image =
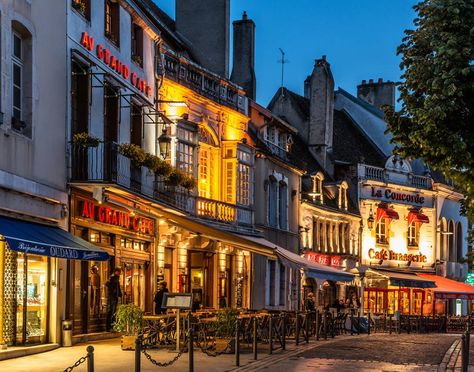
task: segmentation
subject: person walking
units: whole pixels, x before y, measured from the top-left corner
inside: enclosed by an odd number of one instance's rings
[[[107,304],[107,314],[106,329],[109,333],[111,331],[113,322],[115,321],[115,315],[117,308],[118,303],[118,299],[122,297],[122,294],[120,286],[120,280],[121,268],[115,268],[113,274],[110,278],[106,284],[107,288],[107,295],[108,299]]]
[[[309,294],[308,292],[307,298],[305,302],[305,308],[307,312],[310,312],[315,311],[315,302],[314,295],[311,291]]]
[[[164,296],[164,293],[168,293],[167,282],[163,281],[159,283],[159,288],[155,295],[154,299],[155,305],[155,315],[165,314],[166,312],[166,308],[162,307],[163,300]]]

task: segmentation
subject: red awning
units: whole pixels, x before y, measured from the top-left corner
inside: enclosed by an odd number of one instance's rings
[[[417,275],[435,282],[436,288],[431,289],[434,293],[436,299],[457,299],[474,300],[474,286],[443,277],[431,274],[426,274],[418,273]]]
[[[420,212],[416,211],[410,211],[408,214],[408,225],[411,225],[412,222],[423,223],[429,223],[429,219],[427,216]]]
[[[386,207],[381,207],[380,205],[377,209],[377,212],[376,221],[378,221],[383,218],[398,220],[400,218],[399,217],[398,213],[394,210],[390,208]]]

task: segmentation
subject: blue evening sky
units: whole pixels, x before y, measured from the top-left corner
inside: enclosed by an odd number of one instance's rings
[[[397,81],[400,76],[399,63],[400,59],[396,54],[396,48],[401,42],[404,29],[413,28],[414,11],[411,7],[419,1],[411,0],[231,0],[231,21],[240,19],[244,9],[256,24],[256,57],[257,99],[259,103],[266,106],[280,85],[281,79],[281,65],[277,62],[280,58],[279,48],[283,49],[289,62],[285,67],[284,85],[299,94],[303,94],[303,82],[307,75],[311,73],[315,59],[325,55],[332,68],[336,86],[355,94],[357,85],[364,79],[377,79],[381,77],[385,80]],[[161,8],[174,18],[174,0],[154,0]]]

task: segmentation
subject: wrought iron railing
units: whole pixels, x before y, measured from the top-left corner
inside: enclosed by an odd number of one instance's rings
[[[199,218],[216,221],[234,226],[245,226],[249,227],[253,225],[253,209],[249,206],[242,206],[198,196],[180,187],[167,185],[162,178],[155,176],[147,167],[137,167],[132,165],[129,159],[118,152],[118,145],[113,142],[101,142],[97,147],[89,147],[78,144],[71,144],[70,149],[71,164],[70,175],[70,181],[76,183],[97,183],[116,184],[132,191],[165,203]]]

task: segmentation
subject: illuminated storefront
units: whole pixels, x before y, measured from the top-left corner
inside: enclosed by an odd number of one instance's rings
[[[152,283],[152,267],[155,237],[155,220],[132,208],[128,208],[120,203],[120,199],[110,196],[111,200],[106,203],[100,203],[93,199],[92,195],[75,189],[71,198],[71,232],[107,252],[110,257],[108,261],[80,261],[70,262],[68,270],[68,299],[67,312],[73,321],[73,334],[81,334],[105,331],[107,314],[107,299],[106,284],[113,272],[114,268],[121,268],[120,280],[122,293],[121,303],[133,303],[145,311],[151,312],[153,296]]]

